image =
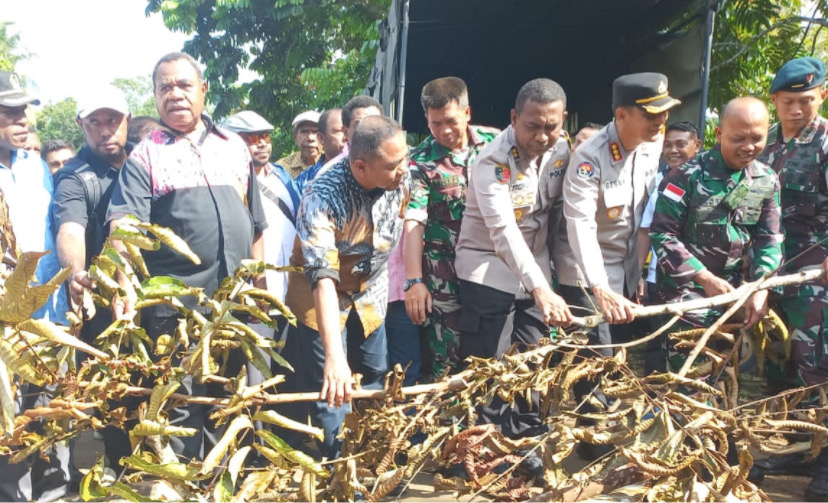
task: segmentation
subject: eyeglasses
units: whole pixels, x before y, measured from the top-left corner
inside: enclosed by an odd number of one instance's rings
[[[267,143],[270,143],[271,139],[270,133],[250,133],[246,135],[246,139],[247,143],[252,145],[257,144],[262,140]]]

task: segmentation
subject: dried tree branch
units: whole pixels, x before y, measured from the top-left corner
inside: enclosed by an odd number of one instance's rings
[[[660,315],[681,315],[689,311],[714,307],[732,303],[738,301],[744,293],[758,284],[754,291],[767,289],[819,280],[822,276],[822,269],[810,269],[782,276],[776,276],[745,283],[738,288],[730,292],[712,297],[668,304],[636,307],[632,313],[637,317],[648,317]],[[573,324],[587,328],[592,328],[605,321],[601,313],[582,317],[573,317]]]

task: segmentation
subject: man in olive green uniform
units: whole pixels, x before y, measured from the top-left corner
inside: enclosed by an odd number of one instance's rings
[[[782,260],[778,180],[770,167],[756,160],[765,145],[768,116],[767,107],[756,98],[736,98],[723,109],[717,135],[717,145],[665,177],[657,202],[650,233],[659,266],[658,289],[662,302],[669,303],[710,297],[731,291],[742,283],[744,258],[751,252],[750,280],[754,280],[763,274],[770,274],[778,268]],[[725,307],[715,307],[685,313],[672,332],[710,326],[724,313]],[[756,324],[766,312],[767,290],[754,293],[745,304],[745,324],[750,327]],[[670,370],[677,372],[685,362],[685,355],[671,350],[668,363]]]
[[[460,309],[459,286],[455,269],[455,249],[465,208],[469,170],[477,155],[499,133],[498,129],[469,125],[471,111],[465,81],[456,77],[443,77],[430,82],[422,89],[421,100],[431,134],[410,155],[412,166],[412,189],[411,198],[406,214],[405,256],[407,279],[404,285],[408,315],[415,324],[424,324],[425,349],[423,374],[430,378],[436,378],[459,362],[458,348],[459,336],[458,324]]]
[[[779,176],[781,188],[782,224],[785,236],[784,252],[786,264],[783,272],[790,273],[823,265],[828,268],[828,215],[828,120],[819,115],[819,109],[828,93],[825,88],[826,65],[818,58],[807,57],[791,60],[781,67],[771,84],[771,101],[775,105],[779,121],[770,128],[767,145],[760,159],[769,164]],[[822,384],[828,381],[828,314],[828,289],[823,281],[785,287],[774,300],[789,329],[792,340],[791,357],[798,385]],[[805,493],[806,500],[828,501],[828,457],[822,454],[815,464],[816,472]],[[799,460],[770,458],[765,462],[756,462],[759,470],[773,471],[769,464],[777,464],[800,474],[803,467],[796,465]]]
[[[549,334],[549,325],[566,325],[571,322],[571,314],[563,299],[552,291],[549,254],[546,244],[551,209],[561,196],[561,186],[570,153],[569,141],[562,128],[566,115],[566,95],[558,84],[548,79],[536,79],[525,84],[519,92],[511,116],[511,124],[480,153],[472,166],[466,206],[459,238],[455,265],[460,284],[462,310],[460,317],[460,358],[501,356],[513,343],[533,344]],[[482,420],[498,424],[506,435],[524,435],[544,426],[537,413],[537,406],[530,407],[518,400],[514,409],[497,399],[480,412]]]

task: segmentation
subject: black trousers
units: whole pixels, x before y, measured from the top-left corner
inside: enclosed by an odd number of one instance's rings
[[[460,319],[460,356],[464,359],[470,356],[486,358],[500,357],[516,342],[522,351],[529,345],[538,343],[541,338],[549,335],[549,328],[543,321],[543,317],[532,298],[518,300],[514,295],[481,284],[460,280],[462,307]],[[478,413],[482,422],[498,424],[503,434],[510,437],[533,436],[547,431],[542,419],[538,416],[539,406],[538,393],[532,392],[532,405],[527,402],[524,396],[517,396],[512,405],[495,396],[490,405],[478,407]]]
[[[208,416],[219,407],[196,404],[189,404],[170,409],[168,413],[169,421],[171,425],[195,428],[199,433],[192,437],[170,437],[170,445],[183,463],[193,459],[201,460],[221,437],[227,424],[218,426]],[[131,454],[131,448],[127,432],[116,427],[107,427],[103,431],[106,455],[113,469],[119,471],[118,459]],[[177,392],[190,395],[214,397],[226,397],[228,393],[222,384],[216,383],[203,384],[196,382],[192,375],[186,375],[182,380],[182,385]],[[145,317],[141,324],[153,342],[162,334],[174,334],[180,317],[169,317]],[[224,375],[231,376],[238,375],[246,360],[241,350],[231,350]],[[110,407],[125,406],[128,412],[133,412],[141,402],[148,401],[148,397],[128,397],[122,402],[110,404]],[[139,374],[135,378],[136,383],[151,388],[155,383]],[[137,421],[131,420],[126,423],[127,430],[135,426]],[[173,365],[181,363],[174,360]]]

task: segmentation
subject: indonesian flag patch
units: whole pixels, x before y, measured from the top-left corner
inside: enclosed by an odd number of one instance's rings
[[[675,202],[681,202],[682,199],[686,191],[671,183],[668,184],[663,191],[662,195]]]

